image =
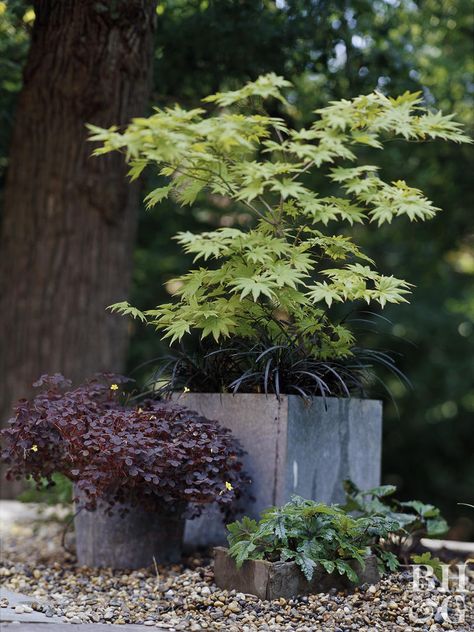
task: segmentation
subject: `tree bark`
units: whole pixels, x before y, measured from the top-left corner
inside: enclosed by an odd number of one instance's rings
[[[37,0],[34,5],[36,15],[30,50],[24,73],[24,85],[17,108],[4,197],[3,225],[0,240],[0,420],[8,419],[13,401],[31,393],[31,383],[42,373],[61,372],[76,382],[98,371],[119,371],[123,369],[128,337],[126,321],[107,312],[106,306],[126,297],[129,292],[139,190],[127,182],[125,165],[121,156],[113,154],[98,158],[90,157],[93,147],[87,140],[86,122],[104,126],[125,124],[131,117],[143,114],[149,97],[153,54],[153,29],[156,3],[151,0]]]

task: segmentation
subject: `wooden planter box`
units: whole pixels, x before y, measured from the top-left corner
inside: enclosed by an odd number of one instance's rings
[[[231,590],[255,595],[259,598],[271,600],[281,598],[289,599],[301,595],[326,592],[333,588],[341,591],[355,587],[346,576],[342,576],[337,573],[328,574],[322,567],[316,568],[311,583],[307,580],[295,562],[279,562],[273,563],[260,560],[251,560],[245,561],[239,570],[234,561],[230,556],[227,548],[217,546],[214,550],[214,565],[215,583],[220,589]],[[350,563],[359,577],[360,583],[367,583],[374,584],[381,580],[375,556],[367,556],[364,570],[357,562]]]
[[[288,502],[293,494],[329,504],[344,502],[343,480],[349,478],[363,490],[380,485],[382,426],[382,402],[373,400],[314,397],[309,404],[296,395],[282,396],[279,401],[274,395],[254,394],[221,394],[187,393],[173,396],[176,401],[208,418],[217,420],[232,431],[247,453],[243,463],[252,480],[251,492],[256,501],[243,507],[246,514],[256,518],[266,508]],[[184,540],[188,548],[226,544],[226,533],[220,513],[212,506],[200,517],[186,523]]]

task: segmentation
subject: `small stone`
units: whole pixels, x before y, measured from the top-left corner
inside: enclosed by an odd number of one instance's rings
[[[439,623],[440,624],[444,623],[445,619],[442,612],[441,611],[437,611],[434,616],[434,619],[435,623]]]
[[[323,632],[418,632],[417,618],[423,617],[423,632],[448,632],[453,629],[452,623],[442,620],[444,596],[424,585],[416,593],[412,589],[410,576],[398,571],[385,577],[376,585],[364,584],[348,594],[336,589],[311,595],[262,601],[252,595],[234,590],[222,590],[215,586],[212,565],[198,554],[184,560],[183,564],[158,565],[158,574],[154,567],[120,574],[108,569],[96,569],[76,566],[74,558],[54,548],[61,538],[56,526],[48,523],[43,532],[34,530],[18,546],[18,535],[6,536],[7,547],[4,565],[0,570],[0,581],[7,589],[28,595],[33,599],[27,606],[44,613],[48,617],[56,617],[70,624],[116,624],[125,627],[139,624],[174,632]],[[8,602],[0,597],[0,606],[8,606]],[[429,600],[434,602],[425,612],[424,606]],[[26,612],[24,604],[18,604],[20,611]],[[20,621],[25,617],[20,616],[15,617]]]
[[[15,613],[20,614],[21,614],[25,613],[24,606],[21,604],[19,604],[15,606]]]

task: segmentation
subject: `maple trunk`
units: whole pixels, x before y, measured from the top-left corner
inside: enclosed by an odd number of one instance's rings
[[[31,383],[43,373],[61,372],[76,382],[98,371],[122,371],[127,345],[127,324],[125,319],[109,314],[105,306],[127,297],[129,291],[139,190],[127,182],[123,158],[118,153],[96,158],[90,156],[93,146],[87,140],[86,122],[106,126],[127,123],[131,117],[143,114],[148,101],[151,79],[155,2],[147,0],[37,0],[34,4],[36,16],[29,55],[24,72],[24,86],[17,106],[4,199],[3,225],[0,240],[0,422],[8,418],[12,402],[31,393]]]

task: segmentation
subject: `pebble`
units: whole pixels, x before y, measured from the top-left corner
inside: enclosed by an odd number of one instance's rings
[[[439,611],[435,613],[434,618],[435,623],[440,623],[440,624],[444,623],[444,619],[445,620],[442,612]]]
[[[411,590],[411,575],[405,571],[386,577],[377,585],[365,585],[351,593],[331,592],[271,601],[261,601],[255,597],[241,592],[220,590],[215,586],[211,561],[206,555],[194,555],[179,565],[161,566],[127,572],[114,572],[109,569],[91,569],[76,566],[74,557],[59,546],[62,528],[49,522],[47,527],[25,533],[9,534],[4,540],[4,567],[0,569],[0,577],[5,588],[33,596],[42,605],[38,608],[49,617],[58,616],[70,624],[95,623],[124,625],[137,624],[165,629],[171,632],[373,632],[440,632],[456,630],[474,630],[474,611],[472,600],[466,596],[465,621],[461,629],[441,619],[444,594],[425,585],[416,593]],[[20,604],[15,607],[25,614],[27,608],[37,607]],[[2,598],[0,607],[9,604]],[[428,601],[432,605],[425,611]],[[417,624],[417,618],[425,621]]]

